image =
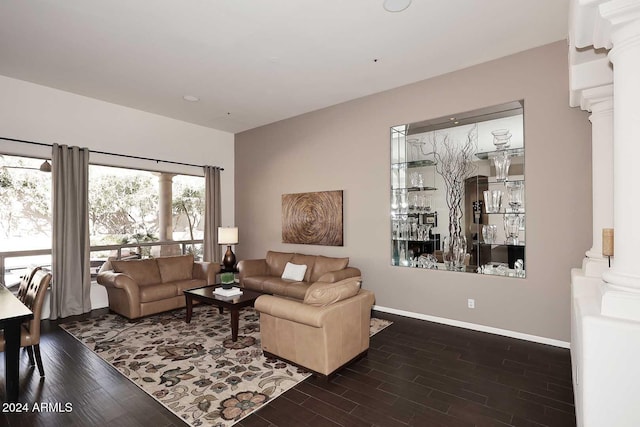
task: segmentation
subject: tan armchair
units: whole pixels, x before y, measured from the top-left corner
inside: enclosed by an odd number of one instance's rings
[[[255,309],[260,312],[261,343],[263,351],[267,357],[273,356],[303,367],[323,376],[328,376],[347,364],[365,355],[369,347],[370,321],[371,308],[374,302],[374,293],[360,288],[361,277],[352,277],[334,283],[318,282],[310,286],[303,301],[269,295],[260,296],[255,303]]]

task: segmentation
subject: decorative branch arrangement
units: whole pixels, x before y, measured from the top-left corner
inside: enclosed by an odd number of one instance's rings
[[[477,169],[477,165],[473,162],[474,156],[477,151],[478,130],[476,124],[468,132],[464,143],[453,140],[448,133],[439,136],[435,131],[430,136],[436,162],[436,171],[443,177],[446,188],[446,200],[449,211],[449,236],[456,237],[464,235],[461,225],[463,214],[462,202],[464,195],[464,187],[465,179],[472,175]]]

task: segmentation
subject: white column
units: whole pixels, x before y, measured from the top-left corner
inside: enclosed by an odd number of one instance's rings
[[[162,241],[172,240],[172,229],[172,180],[175,175],[167,173],[160,173],[158,177],[159,187],[159,239]],[[161,246],[160,255],[170,255],[175,254],[175,249],[170,246]]]
[[[584,90],[581,94],[581,108],[592,113],[589,118],[592,124],[592,208],[593,212],[592,233],[592,247],[586,253],[587,258],[583,264],[584,274],[590,277],[601,277],[603,272],[609,268],[608,260],[602,256],[602,228],[613,228],[613,195],[614,191],[613,182],[613,85],[606,85]]]
[[[606,283],[603,288],[602,303],[602,314],[617,317],[640,320],[640,217],[640,197],[638,197],[638,184],[640,180],[640,116],[638,103],[640,102],[640,1],[615,0],[600,4],[599,12],[609,26],[612,47],[609,56],[613,64],[614,81],[614,196],[615,258],[611,269],[602,274]]]

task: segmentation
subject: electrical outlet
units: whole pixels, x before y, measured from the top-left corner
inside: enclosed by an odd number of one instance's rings
[[[468,308],[473,309],[475,308],[475,300],[473,299],[468,299],[468,304],[467,302]]]

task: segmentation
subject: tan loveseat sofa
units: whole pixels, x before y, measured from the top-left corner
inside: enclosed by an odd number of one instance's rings
[[[183,290],[215,284],[215,276],[220,270],[220,264],[194,261],[193,255],[183,255],[170,257],[160,257],[151,259],[110,261],[111,270],[105,270],[98,273],[97,278],[98,283],[106,287],[111,310],[128,318],[133,319],[186,306]]]
[[[302,301],[277,296],[265,295],[259,297],[255,303],[256,310],[260,312],[261,345],[266,357],[274,356],[303,367],[323,376],[329,376],[345,365],[365,355],[369,347],[370,321],[371,310],[374,302],[374,294],[361,288],[360,276],[345,279],[333,283],[318,281],[309,286]]]
[[[298,254],[272,251],[268,251],[265,259],[241,260],[238,264],[240,286],[251,290],[303,300],[309,287],[316,282],[336,282],[347,278],[361,276],[360,270],[353,267],[348,267],[349,258],[339,258]],[[282,275],[288,262],[298,265],[307,265],[303,280],[299,281],[283,279]]]

